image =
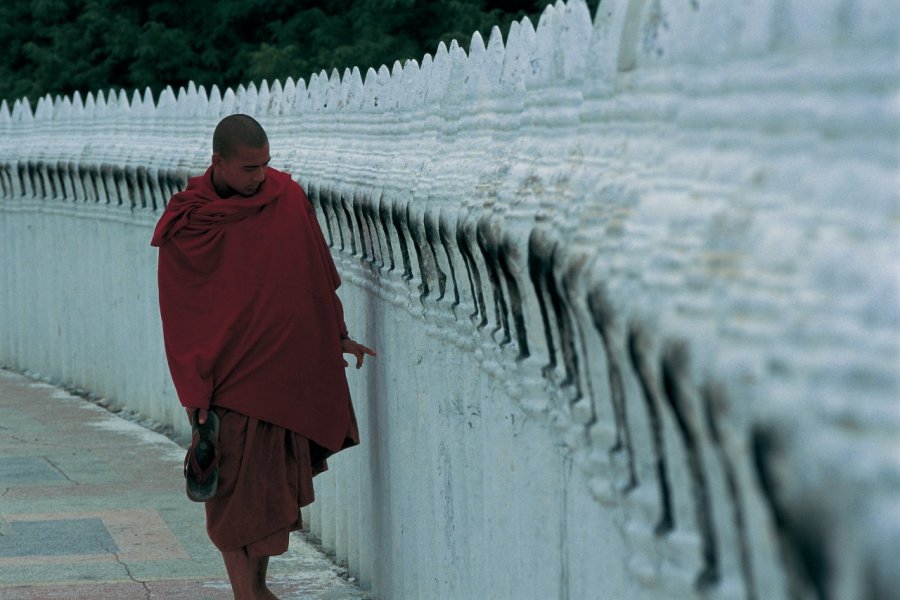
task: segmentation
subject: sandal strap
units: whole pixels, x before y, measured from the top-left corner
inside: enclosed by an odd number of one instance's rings
[[[198,432],[194,432],[192,443],[188,453],[188,464],[190,465],[192,474],[196,477],[199,482],[204,482],[215,471],[218,466],[219,461],[219,457],[216,444],[210,440],[205,440],[213,446],[213,459],[206,468],[202,468],[196,456],[196,446],[199,441],[199,436]]]

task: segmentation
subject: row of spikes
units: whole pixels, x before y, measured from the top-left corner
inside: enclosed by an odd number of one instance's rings
[[[480,33],[474,33],[467,54],[454,40],[448,49],[442,42],[433,56],[426,54],[420,63],[414,60],[367,70],[364,78],[358,68],[314,74],[308,79],[275,81],[271,86],[265,81],[222,91],[215,85],[208,91],[191,83],[176,92],[168,85],[155,101],[150,90],[132,92],[130,103],[126,91],[98,92],[61,97],[42,96],[33,111],[28,98],[16,99],[11,109],[5,100],[0,103],[0,128],[26,122],[96,119],[219,116],[239,112],[270,116],[342,109],[381,112],[439,101],[452,104],[468,98],[488,98],[573,80],[591,86],[591,93],[609,88],[617,69],[628,70],[634,67],[638,50],[662,55],[662,47],[651,48],[661,31],[680,31],[682,43],[666,48],[666,54],[688,53],[692,60],[707,60],[724,52],[757,55],[793,44],[807,50],[857,42],[895,50],[900,18],[900,3],[880,3],[876,0],[825,0],[815,3],[792,0],[781,10],[774,4],[677,3],[663,6],[638,0],[602,0],[594,20],[584,0],[558,0],[544,9],[536,29],[527,17],[512,23],[505,45],[498,27],[493,28],[486,46]]]
[[[79,92],[64,97],[47,95],[40,98],[33,112],[27,98],[16,100],[11,110],[5,100],[0,103],[0,125],[33,121],[171,117],[191,118],[207,116],[212,118],[238,112],[267,116],[333,110],[371,110],[381,112],[393,108],[404,108],[436,101],[460,101],[467,97],[493,97],[499,94],[516,92],[562,79],[582,78],[594,30],[586,0],[559,0],[544,10],[535,29],[527,17],[512,23],[505,45],[499,28],[494,26],[486,46],[480,33],[474,32],[467,54],[454,39],[449,48],[441,41],[434,56],[426,53],[420,65],[417,61],[395,62],[391,71],[384,64],[377,70],[369,68],[364,79],[357,67],[345,69],[342,76],[336,68],[330,75],[324,70],[311,76],[308,84],[301,78],[296,81],[289,77],[282,83],[276,79],[271,86],[265,80],[222,93],[215,84],[207,91],[191,82],[176,93],[170,85],[166,87],[155,102],[151,90],[133,90],[130,102],[126,91],[88,92],[84,100]],[[467,83],[450,86],[451,81]]]

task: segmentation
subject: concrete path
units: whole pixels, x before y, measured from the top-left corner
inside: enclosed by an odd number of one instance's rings
[[[189,501],[184,494],[182,470],[184,450],[167,438],[117,416],[88,401],[20,375],[0,370],[0,600],[125,599],[219,600],[232,598],[220,556],[205,535],[203,506]],[[359,600],[367,596],[340,577],[338,567],[296,534],[288,554],[272,559],[269,572],[272,590],[282,599]]]

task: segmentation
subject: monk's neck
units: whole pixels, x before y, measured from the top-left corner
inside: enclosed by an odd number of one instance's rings
[[[219,197],[224,199],[235,195],[236,192],[229,186],[218,178],[215,168],[213,166],[212,175],[212,181],[214,189]]]

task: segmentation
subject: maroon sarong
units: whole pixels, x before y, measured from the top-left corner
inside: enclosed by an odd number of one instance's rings
[[[221,420],[219,443],[220,460],[218,489],[214,498],[206,502],[207,530],[210,538],[220,551],[234,551],[246,546],[249,556],[271,556],[287,552],[290,532],[301,528],[300,508],[314,501],[313,476],[327,469],[325,460],[312,464],[309,441],[301,435],[281,427],[225,409],[215,409]]]

